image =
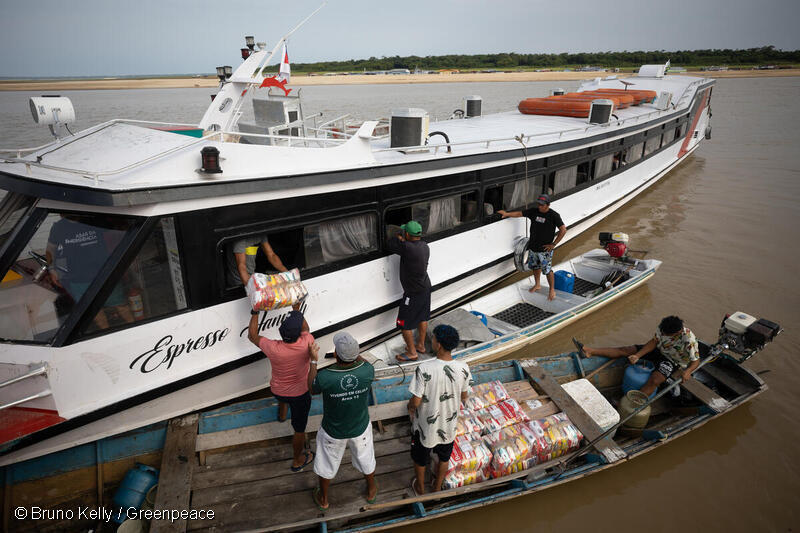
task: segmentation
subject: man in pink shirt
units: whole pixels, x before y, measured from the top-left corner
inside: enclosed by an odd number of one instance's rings
[[[293,440],[293,462],[291,468],[292,472],[299,472],[314,460],[314,452],[304,450],[306,425],[311,404],[311,395],[308,388],[308,379],[310,354],[309,349],[314,342],[307,323],[299,310],[300,304],[296,304],[280,326],[281,341],[272,340],[258,335],[258,311],[252,311],[248,331],[248,339],[262,350],[270,362],[272,371],[270,385],[272,393],[279,402],[279,417],[285,417],[286,404],[291,411],[291,423],[294,431]]]

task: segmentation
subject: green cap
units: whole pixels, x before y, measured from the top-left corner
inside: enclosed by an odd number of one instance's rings
[[[402,230],[412,236],[422,236],[422,227],[420,223],[416,221],[412,220],[407,223],[401,226],[401,230]]]

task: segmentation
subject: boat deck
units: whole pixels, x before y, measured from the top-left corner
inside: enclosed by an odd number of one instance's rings
[[[173,487],[183,487],[184,499],[190,499],[190,509],[214,511],[214,518],[210,520],[189,520],[177,529],[188,531],[219,531],[256,529],[265,531],[313,528],[325,521],[329,527],[339,527],[356,515],[359,521],[386,510],[360,511],[366,505],[364,476],[352,466],[349,450],[345,452],[341,466],[330,488],[330,508],[322,513],[312,501],[312,489],[317,486],[317,477],[311,464],[301,473],[291,473],[292,450],[290,442],[285,438],[280,442],[258,442],[192,455],[188,465],[191,469],[188,482],[181,474],[171,475],[170,463],[182,463],[178,455],[164,454],[156,508],[162,508],[162,491],[171,491]],[[376,462],[376,481],[379,487],[377,504],[411,497],[410,483],[414,474],[410,451],[410,425],[406,417],[398,417],[389,423],[377,422],[374,432]],[[548,398],[537,394],[529,382],[524,380],[505,384],[509,394],[520,403],[536,397],[543,405],[529,413],[536,417],[543,417],[559,411]],[[176,431],[167,434],[166,450],[172,442],[184,439],[184,435]],[[315,450],[315,440],[310,432],[309,448]],[[161,525],[155,522],[152,531],[158,531]]]

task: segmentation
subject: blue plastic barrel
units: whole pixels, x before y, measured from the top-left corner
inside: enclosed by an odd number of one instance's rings
[[[654,366],[652,362],[644,360],[646,361],[638,361],[636,364],[627,366],[624,373],[623,383],[622,387],[624,395],[631,390],[638,390],[647,383],[651,374],[654,370]],[[656,393],[654,392],[651,397]]]
[[[574,283],[575,277],[572,272],[562,270],[554,272],[554,288],[563,292],[572,293],[574,288]]]
[[[127,472],[116,492],[113,498],[113,503],[116,509],[114,519],[118,524],[127,519],[126,512],[129,508],[139,509],[144,501],[147,493],[158,481],[159,470],[154,468],[137,462],[134,467]]]

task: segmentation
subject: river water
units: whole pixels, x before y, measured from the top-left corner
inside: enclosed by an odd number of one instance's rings
[[[793,531],[800,525],[800,464],[795,453],[800,437],[800,394],[798,390],[800,335],[800,286],[798,282],[800,207],[800,78],[719,79],[713,93],[713,140],[703,142],[694,155],[622,209],[558,249],[554,262],[595,247],[598,231],[624,231],[630,235],[632,248],[649,251],[649,256],[666,261],[649,285],[514,356],[518,358],[573,350],[569,337],[576,336],[591,346],[630,344],[648,340],[663,315],[678,314],[700,338],[715,341],[719,324],[725,314],[739,310],[780,323],[786,330],[769,348],[746,364],[756,371],[770,371],[762,376],[771,388],[760,397],[668,445],[618,467],[536,494],[416,525],[414,532],[467,531],[573,531],[583,528],[599,531]],[[387,117],[393,107],[424,107],[434,117],[446,118],[466,95],[481,94],[485,113],[512,109],[521,98],[546,95],[553,87],[575,88],[576,82],[552,83],[496,83],[303,87],[305,114],[321,112],[326,120],[347,112],[359,118]],[[75,103],[79,129],[116,117],[197,123],[213,91],[202,89],[63,91]],[[0,148],[34,146],[50,140],[46,128],[32,126],[26,92],[0,92]]]

